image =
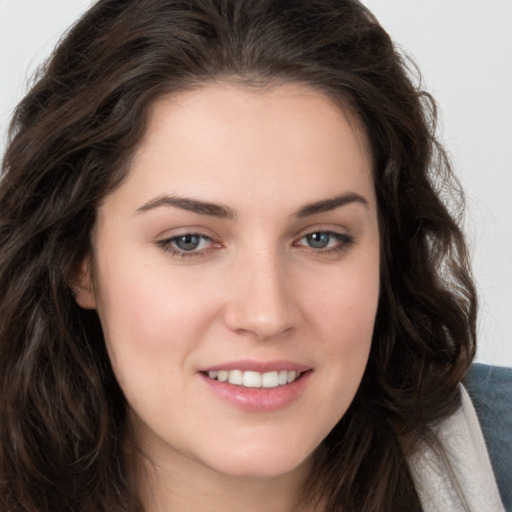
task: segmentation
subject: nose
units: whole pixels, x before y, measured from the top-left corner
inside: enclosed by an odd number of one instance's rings
[[[234,264],[227,277],[231,282],[229,287],[230,293],[225,310],[225,322],[229,329],[241,334],[251,335],[262,340],[268,340],[284,335],[297,328],[300,318],[300,311],[296,294],[293,289],[294,283],[286,266],[279,258],[277,254],[267,253],[259,253]]]

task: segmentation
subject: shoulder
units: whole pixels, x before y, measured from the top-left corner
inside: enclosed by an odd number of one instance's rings
[[[467,375],[464,385],[473,403],[485,441],[502,500],[506,510],[512,512],[512,368],[492,366],[477,363],[472,366]]]

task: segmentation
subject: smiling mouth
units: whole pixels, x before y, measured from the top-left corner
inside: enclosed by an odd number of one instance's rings
[[[296,370],[284,370],[265,372],[263,373],[255,371],[244,371],[236,369],[234,370],[219,370],[204,372],[206,376],[213,380],[248,388],[275,388],[287,385],[299,379],[305,372],[301,372]]]

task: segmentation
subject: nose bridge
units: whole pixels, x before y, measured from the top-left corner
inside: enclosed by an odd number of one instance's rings
[[[268,339],[284,333],[294,327],[297,317],[294,299],[290,284],[287,280],[287,270],[283,255],[274,247],[261,246],[256,250],[248,251],[238,256],[232,266],[231,287],[232,292],[227,305],[226,322],[231,329],[237,331],[249,332],[261,339]]]

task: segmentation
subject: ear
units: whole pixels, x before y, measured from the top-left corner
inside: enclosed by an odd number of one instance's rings
[[[87,255],[79,264],[73,274],[70,284],[76,303],[81,307],[85,309],[96,309],[96,299],[94,291],[91,256]]]

